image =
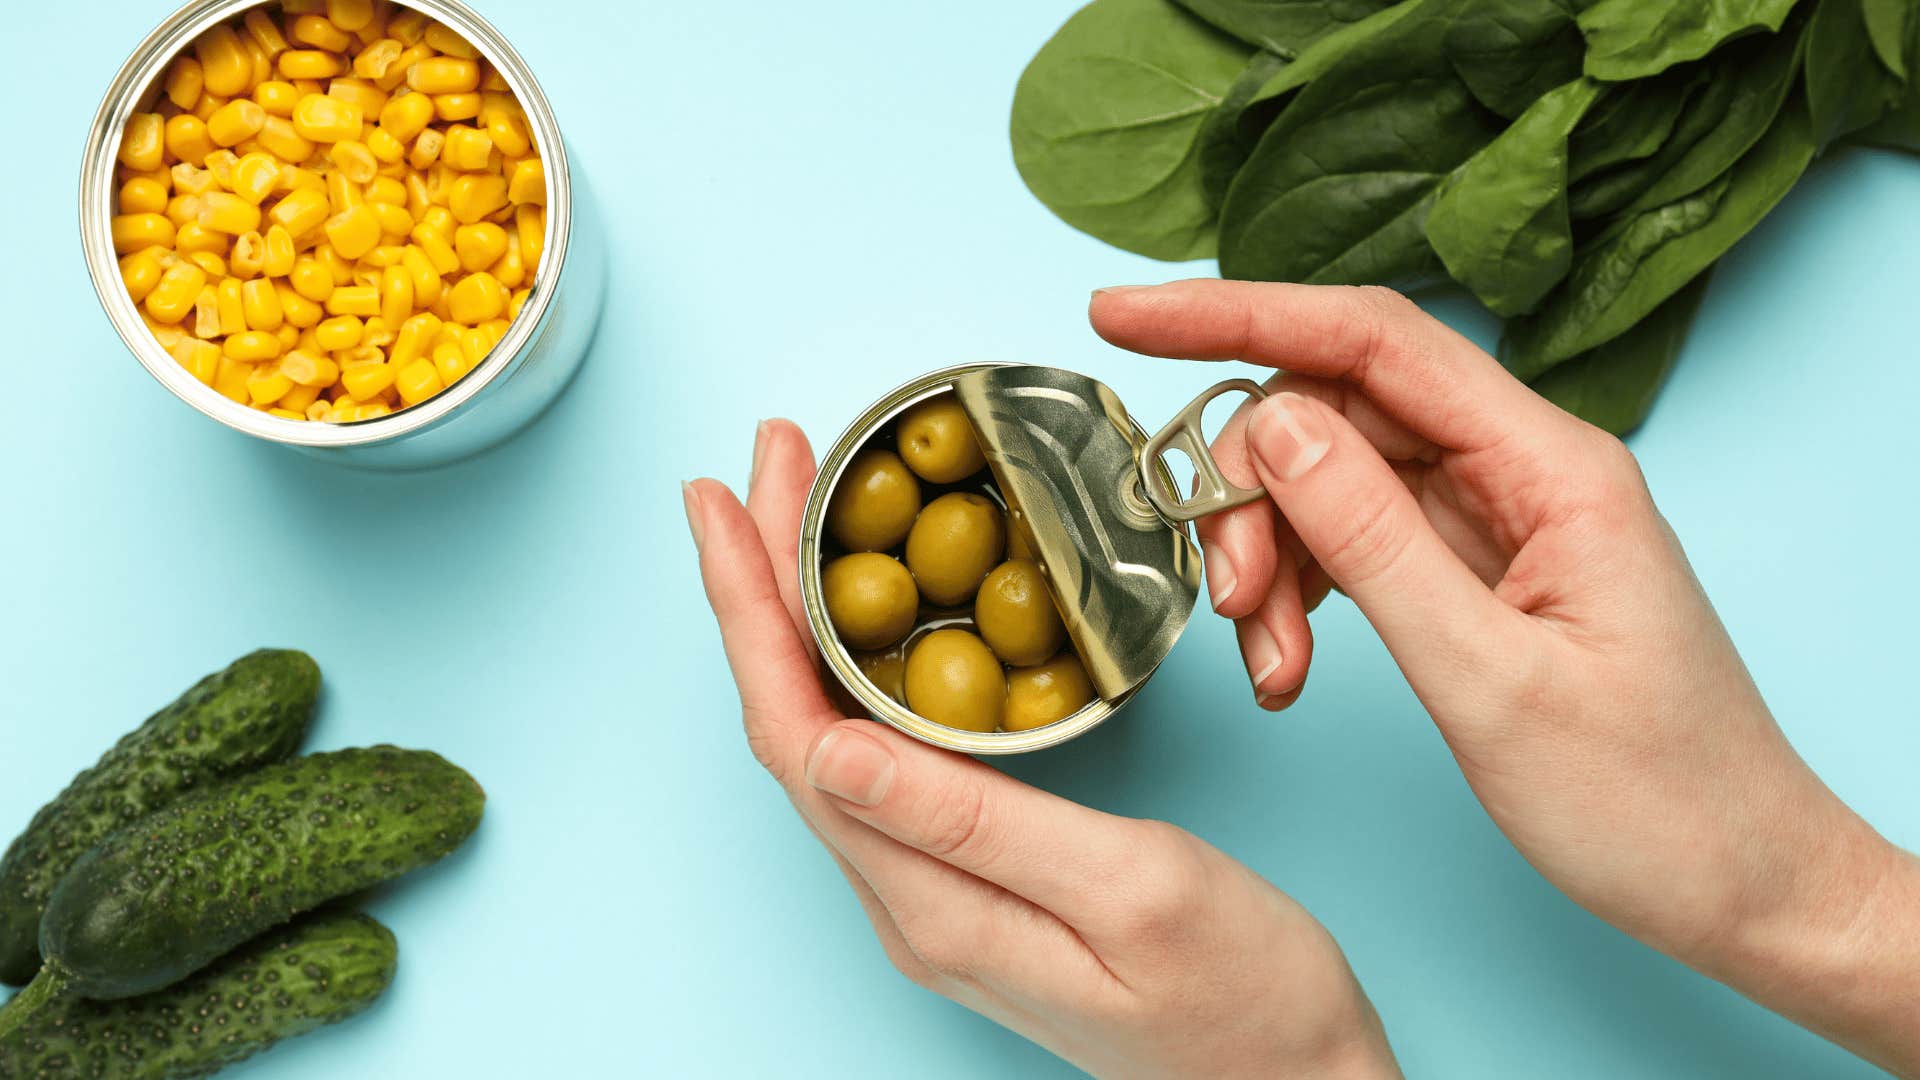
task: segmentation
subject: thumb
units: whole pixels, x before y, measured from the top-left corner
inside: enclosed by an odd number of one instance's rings
[[[1412,494],[1384,458],[1342,415],[1323,403],[1288,391],[1270,397],[1254,410],[1248,426],[1248,444],[1261,482],[1321,567],[1362,610],[1417,689],[1444,664],[1457,664],[1462,653],[1489,649],[1515,616],[1436,533]]]

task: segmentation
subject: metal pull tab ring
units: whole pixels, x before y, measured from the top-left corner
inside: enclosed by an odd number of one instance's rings
[[[1139,453],[1139,472],[1148,498],[1159,513],[1171,522],[1186,523],[1217,512],[1254,502],[1267,496],[1263,488],[1242,488],[1226,480],[1207,447],[1202,421],[1205,407],[1221,395],[1238,390],[1256,402],[1268,397],[1266,389],[1249,379],[1233,379],[1214,385],[1193,400],[1143,445]],[[1192,461],[1196,475],[1196,489],[1192,497],[1182,498],[1172,485],[1161,461],[1168,449],[1181,449]]]

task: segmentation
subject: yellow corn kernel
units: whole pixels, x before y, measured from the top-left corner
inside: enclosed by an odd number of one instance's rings
[[[257,230],[237,236],[232,246],[230,266],[233,276],[244,281],[260,275],[264,265],[266,240]]]
[[[247,401],[246,383],[253,371],[254,365],[237,361],[223,354],[217,363],[216,372],[213,388],[218,392],[234,401],[243,403]]]
[[[432,344],[436,347],[441,344],[448,343],[458,344],[462,336],[469,328],[458,323],[452,322],[442,322],[432,340]]]
[[[165,271],[159,256],[160,248],[148,247],[122,258],[119,263],[120,275],[132,301],[138,305],[156,285]]]
[[[269,227],[265,235],[265,245],[261,272],[270,277],[283,277],[291,272],[295,264],[295,245],[291,232],[283,226],[275,224]]]
[[[327,219],[330,210],[327,196],[310,190],[300,190],[288,194],[277,203],[268,214],[271,221],[286,228],[289,233],[296,237],[323,224]]]
[[[406,187],[400,180],[391,177],[379,176],[370,181],[363,192],[365,202],[387,204],[404,209],[406,202]]]
[[[341,73],[342,67],[340,60],[331,52],[309,49],[291,49],[280,54],[277,59],[277,69],[284,78],[297,81],[305,79],[320,80],[331,78]]]
[[[240,158],[232,151],[224,148],[215,150],[207,155],[205,165],[220,186],[231,191],[233,186],[233,173]]]
[[[247,329],[244,310],[244,298],[243,283],[236,279],[227,279],[219,282],[214,288],[218,333],[225,335],[242,332]]]
[[[202,92],[204,81],[200,63],[195,57],[182,55],[176,58],[170,66],[163,85],[165,97],[181,110],[191,110],[197,102]]]
[[[540,159],[530,158],[521,161],[514,165],[509,186],[509,198],[513,203],[524,205],[528,204],[544,206],[547,200],[544,167]]]
[[[367,134],[366,144],[373,156],[381,162],[389,165],[402,161],[406,153],[406,147],[385,128],[376,126]]]
[[[329,21],[340,28],[350,32],[356,32],[373,23],[375,18],[374,6],[371,0],[327,0],[325,8]]]
[[[214,231],[235,236],[257,230],[261,224],[262,214],[258,206],[239,195],[214,190],[203,196],[197,220],[201,226]]]
[[[527,282],[528,275],[519,238],[517,232],[508,234],[507,250],[488,270],[504,289],[510,292],[519,288]]]
[[[352,67],[355,76],[363,79],[377,80],[387,75],[404,50],[406,46],[395,38],[384,38],[376,41],[360,52],[354,59]]]
[[[205,126],[206,135],[215,143],[222,147],[231,147],[258,134],[263,128],[268,115],[263,107],[250,99],[236,98],[226,103],[210,117]]]
[[[387,323],[385,319],[377,315],[365,321],[361,345],[373,346],[383,350],[394,343],[396,335],[392,324]]]
[[[389,35],[409,46],[415,45],[423,40],[426,27],[430,19],[423,13],[413,9],[402,9],[396,11],[389,20],[386,28]]]
[[[423,94],[445,94],[477,91],[479,83],[479,67],[476,61],[452,56],[437,56],[412,64],[405,79],[410,89]]]
[[[353,39],[349,33],[331,23],[323,14],[303,14],[293,17],[289,36],[292,42],[309,46],[315,49],[332,52],[346,51],[353,43]]]
[[[359,258],[378,244],[382,234],[377,217],[371,207],[361,204],[336,214],[328,219],[324,227],[329,243],[335,252],[349,260]]]
[[[253,90],[253,100],[270,115],[286,118],[290,118],[300,95],[292,83],[282,80],[269,80],[260,83]]]
[[[356,407],[354,421],[366,421],[380,418],[391,414],[391,408],[383,402],[371,402],[360,404]]]
[[[296,78],[292,80],[300,97],[318,94],[324,94],[325,88],[324,80],[317,78]]]
[[[190,340],[190,336],[177,327],[159,323],[142,312],[141,317],[150,334],[164,349],[170,350],[183,340]]]
[[[382,271],[401,262],[405,250],[404,246],[393,244],[383,244],[377,246],[356,262],[356,273],[370,268],[377,271]],[[379,204],[369,204],[369,208],[377,213],[382,209],[392,210],[398,208],[386,207]]]
[[[483,222],[457,227],[454,237],[454,247],[460,261],[460,267],[468,271],[487,270],[504,255],[508,247],[508,238],[504,229],[492,223]]]
[[[423,170],[428,168],[438,160],[445,144],[445,136],[436,129],[429,128],[419,133],[409,154],[408,161],[413,168]]]
[[[441,275],[450,274],[459,269],[461,265],[459,257],[442,232],[424,221],[410,230],[410,237]]]
[[[276,365],[260,363],[247,379],[247,392],[252,403],[258,405],[269,405],[277,401],[294,386],[292,380],[278,370]],[[233,339],[229,339],[226,348],[228,355],[232,355]],[[273,359],[278,353],[260,359]],[[237,360],[245,360],[244,356],[233,356]]]
[[[228,272],[228,265],[221,255],[208,251],[193,251],[186,256],[187,260],[200,267],[212,279],[217,280],[226,276]]]
[[[530,296],[531,289],[528,287],[519,289],[513,292],[507,304],[506,316],[510,321],[517,319],[524,305]]]
[[[499,282],[488,272],[482,271],[463,278],[452,287],[448,294],[448,307],[453,321],[468,324],[479,323],[495,317],[504,310],[506,294]]]
[[[339,174],[356,184],[366,184],[376,178],[379,163],[367,145],[354,138],[337,142],[330,149],[329,158]]]
[[[290,119],[269,114],[257,137],[260,147],[290,165],[298,165],[309,159],[316,150],[315,144],[300,134]]]
[[[485,131],[465,125],[454,125],[445,132],[445,145],[441,155],[452,167],[465,171],[477,171],[485,169],[494,150],[492,139]]]
[[[470,120],[479,116],[482,105],[481,96],[476,92],[438,94],[433,96],[436,117],[443,121],[450,122]]]
[[[423,312],[411,316],[401,323],[392,346],[391,360],[395,365],[402,366],[425,354],[432,344],[442,325],[441,321],[431,313]]]
[[[317,388],[331,385],[338,379],[339,369],[333,360],[325,356],[318,356],[296,349],[285,354],[280,361],[279,370],[299,386]]]
[[[182,195],[196,195],[201,194],[215,187],[217,182],[211,171],[182,162],[173,166],[170,173],[174,189]]]
[[[121,215],[144,214],[163,214],[169,199],[167,186],[144,176],[128,180],[121,186],[118,197],[118,209]]]
[[[500,176],[492,174],[464,174],[453,180],[449,186],[446,204],[457,220],[464,224],[478,222],[508,205],[506,182]]]
[[[440,53],[468,60],[477,60],[480,54],[473,46],[453,30],[436,21],[428,24],[424,33],[426,43]]]
[[[390,93],[404,92],[407,73],[412,65],[435,56],[433,50],[423,42],[407,45],[388,67],[386,73],[371,80],[379,88]]]
[[[125,125],[117,159],[131,170],[148,171],[160,168],[164,161],[164,120],[158,113],[139,113],[132,116]]]
[[[198,380],[211,387],[218,372],[218,366],[222,353],[220,347],[208,341],[192,340],[182,340],[174,345],[169,351],[177,362]]]
[[[304,330],[314,327],[324,318],[325,312],[321,305],[298,292],[284,283],[276,283],[276,288],[287,323],[299,329]]]
[[[335,287],[325,303],[328,314],[339,315],[349,314],[365,317],[377,315],[380,310],[380,300],[378,290],[372,286],[354,285],[344,285]]]
[[[394,384],[394,369],[386,363],[370,363],[341,368],[340,383],[353,398],[364,401],[376,397]]]
[[[226,336],[222,348],[225,355],[238,361],[255,363],[277,358],[283,349],[277,335],[265,331],[247,330]]]
[[[222,97],[231,97],[245,91],[253,75],[252,59],[231,27],[223,24],[209,29],[195,42],[195,55],[202,69],[205,92]]]
[[[485,328],[473,328],[462,332],[459,343],[465,361],[464,370],[470,370],[483,362],[496,340]]]
[[[249,153],[234,165],[231,189],[235,195],[256,206],[262,203],[278,184],[280,165],[271,155],[263,153]]]
[[[408,405],[418,404],[438,393],[444,386],[434,364],[425,360],[416,360],[400,371],[397,376],[395,386],[403,402]]]
[[[461,377],[468,368],[465,352],[460,344],[448,343],[436,347],[432,356],[433,365],[443,385],[451,385]]]
[[[311,422],[328,422],[332,420],[334,407],[332,403],[324,400],[318,400],[308,405],[304,413],[307,420]]]
[[[380,286],[380,315],[388,326],[400,326],[413,312],[414,298],[412,278],[403,267],[395,265],[385,269]]]
[[[363,324],[358,317],[351,315],[342,315],[325,319],[315,329],[315,341],[325,351],[332,352],[349,349],[361,343]]]
[[[296,106],[292,120],[295,132],[307,140],[319,143],[332,143],[357,138],[361,131],[361,112],[353,104],[320,94],[310,94],[301,98]]]
[[[320,397],[321,388],[302,385],[295,381],[293,387],[283,395],[272,411],[276,415],[285,415],[291,419],[304,419],[305,410]],[[286,371],[284,354],[281,363],[281,373],[291,375]]]
[[[544,250],[545,228],[545,213],[543,207],[522,204],[515,212],[515,231],[520,243],[522,259],[530,274],[536,273]]]
[[[170,200],[164,216],[177,228],[196,222],[202,197],[198,195],[177,195]]]
[[[502,110],[496,110],[485,120],[485,126],[492,143],[504,155],[511,158],[523,158],[532,151],[531,139],[524,121]]]
[[[345,259],[330,245],[322,244],[315,248],[314,255],[329,274],[336,287],[350,283],[353,277],[352,263]]]
[[[210,340],[222,336],[223,332],[219,311],[217,287],[210,285],[202,288],[196,298],[192,322],[192,332],[196,339]]]
[[[166,270],[161,279],[144,299],[144,307],[147,313],[160,323],[172,325],[179,322],[191,310],[200,290],[207,282],[206,273],[191,262],[181,261]]]
[[[419,220],[431,226],[443,236],[450,237],[458,225],[451,212],[443,206],[430,206],[415,217]]]
[[[337,214],[359,205],[364,201],[360,186],[347,178],[344,174],[335,171],[327,174],[325,178],[331,212]]]
[[[274,284],[270,279],[256,279],[245,282],[242,287],[244,310],[244,319],[249,329],[260,331],[277,331],[284,325],[284,311]]]
[[[400,237],[408,237],[414,224],[413,218],[407,211],[405,207],[382,202],[378,203],[368,202],[367,206],[375,215],[383,236]],[[390,261],[398,261],[399,253],[395,252]]]
[[[277,190],[284,193],[300,190],[310,190],[324,196],[327,190],[325,181],[318,173],[300,166],[283,164],[280,168]]]
[[[270,56],[276,56],[290,47],[279,26],[264,8],[256,8],[247,12],[243,19],[243,24],[249,38]]]
[[[362,117],[376,118],[387,102],[389,95],[366,80],[341,76],[330,81],[326,97],[355,105]]]
[[[228,245],[229,239],[227,235],[202,225],[195,221],[182,226],[177,229],[174,243],[175,249],[183,255],[199,252],[211,252],[224,255]]]
[[[298,294],[316,303],[324,303],[335,289],[335,282],[329,270],[315,257],[309,255],[298,258],[289,278],[289,283]]]
[[[304,414],[299,411],[283,407],[281,404],[262,410],[273,416],[293,420],[304,420]]]
[[[417,94],[407,94],[391,98],[380,112],[379,126],[401,144],[409,143],[424,130],[434,117],[432,98]]]
[[[206,124],[197,117],[189,113],[183,113],[168,118],[164,126],[165,149],[174,158],[197,166],[203,164],[206,156],[215,148]]]
[[[242,36],[241,41],[242,47],[248,57],[250,68],[247,86],[249,90],[260,82],[271,78],[273,71],[273,58],[261,44],[248,36]]]
[[[441,288],[441,275],[418,245],[409,245],[403,253],[401,264],[413,279],[416,305],[430,305],[439,297]]]
[[[283,352],[294,347],[297,343],[302,332],[302,329],[289,322],[283,324],[274,332]]]
[[[191,111],[194,115],[204,121],[225,104],[228,99],[204,90],[199,100]]]

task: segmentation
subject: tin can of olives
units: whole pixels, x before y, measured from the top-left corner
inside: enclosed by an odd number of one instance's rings
[[[1020,753],[1058,745],[1093,729],[1129,702],[1164,660],[1184,629],[1197,599],[1203,567],[1188,524],[1200,516],[1263,497],[1227,482],[1211,458],[1199,421],[1205,405],[1224,393],[1265,394],[1247,379],[1221,383],[1203,394],[1151,438],[1106,385],[1059,367],[980,363],[931,372],[886,394],[862,413],[828,449],[804,510],[798,570],[808,619],[827,669],[875,717],[924,742],[972,754]],[[918,693],[938,682],[916,681],[916,654],[934,633],[959,629],[986,640],[991,650],[952,638],[957,651],[921,666],[927,680],[944,677],[935,667],[964,668],[970,655],[1009,657],[989,621],[989,592],[1005,563],[978,582],[979,562],[971,569],[979,603],[928,605],[921,524],[933,507],[952,498],[994,502],[1005,515],[1004,540],[990,538],[987,562],[999,562],[1002,550],[1037,567],[1067,637],[1055,660],[1029,668],[1007,663],[985,709],[1004,708],[1005,721],[935,722]],[[882,651],[851,649],[829,586],[835,567],[847,559],[895,558],[894,551],[920,584],[911,630]],[[979,449],[972,474],[956,481],[915,464],[915,416],[949,401],[963,411]],[[870,543],[850,542],[833,517],[842,500],[883,484],[915,486],[910,532],[884,531]],[[1183,452],[1195,466],[1194,491],[1182,497],[1164,456],[1170,448]],[[1057,714],[1014,717],[1024,689],[1057,706]],[[1047,669],[1062,667],[1071,674],[1066,698]],[[842,605],[885,592],[864,584]],[[877,562],[887,580],[907,577]],[[990,666],[981,678],[990,683],[999,669]]]
[[[500,73],[519,102],[544,166],[547,202],[544,245],[527,298],[508,329],[483,360],[440,393],[413,406],[377,418],[348,422],[304,422],[274,416],[228,399],[194,377],[148,331],[120,276],[110,228],[115,205],[115,166],[121,132],[135,111],[151,111],[169,63],[211,27],[261,5],[259,0],[192,0],[155,28],[132,53],[109,86],[87,136],[81,171],[80,228],[84,255],[97,295],[118,334],[148,372],[173,394],[204,415],[235,431],[338,463],[374,469],[412,469],[451,463],[502,442],[537,419],[568,385],[584,359],[604,305],[605,247],[588,188],[574,172],[555,114],[530,69],[500,32],[460,0],[405,0],[400,6],[417,10],[462,36]]]

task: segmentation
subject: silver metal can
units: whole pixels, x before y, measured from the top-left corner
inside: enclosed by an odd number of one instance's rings
[[[80,221],[83,250],[97,295],[119,335],[149,373],[188,405],[233,430],[342,464],[376,469],[411,469],[451,463],[502,442],[534,421],[566,388],[582,363],[600,318],[606,286],[604,241],[587,186],[575,175],[553,110],[528,66],[496,28],[458,0],[403,0],[402,6],[420,11],[462,35],[501,73],[524,110],[545,170],[547,191],[545,243],[528,297],[506,333],[479,365],[434,397],[381,418],[347,423],[293,421],[251,409],[216,393],[180,365],[148,331],[120,277],[110,231],[116,196],[115,169],[121,132],[133,113],[153,102],[168,64],[212,26],[261,4],[259,0],[193,0],[158,26],[133,52],[109,86],[88,135],[81,171]]]
[[[924,742],[973,754],[1016,754],[1057,745],[1093,729],[1129,702],[1169,654],[1191,615],[1201,578],[1200,556],[1187,527],[1194,518],[1265,496],[1263,492],[1235,487],[1223,479],[1207,448],[1199,420],[1206,403],[1229,391],[1265,396],[1259,385],[1243,379],[1220,383],[1189,404],[1172,423],[1150,439],[1110,389],[1091,378],[1058,368],[1009,364],[973,364],[929,373],[888,393],[862,413],[827,450],[803,514],[798,568],[808,620],[827,668],[873,716]],[[944,394],[955,395],[973,426],[1010,519],[1030,546],[1097,696],[1078,712],[1051,724],[1022,731],[977,732],[944,726],[916,714],[872,682],[831,625],[823,595],[822,571],[833,550],[826,529],[827,506],[853,458],[910,407]],[[1195,463],[1196,492],[1182,498],[1163,454],[1178,448]]]

